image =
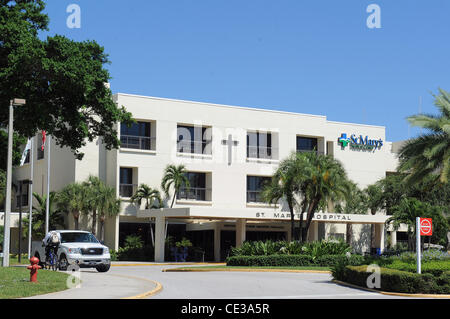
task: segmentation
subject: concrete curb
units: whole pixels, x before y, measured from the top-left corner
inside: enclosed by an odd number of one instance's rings
[[[224,263],[187,263],[179,265],[181,264],[179,263],[125,263],[123,264],[111,264],[111,267],[125,267],[148,266],[164,266],[175,265],[179,266],[198,265],[227,265]]]
[[[133,279],[140,280],[144,280],[152,283],[156,285],[157,286],[153,289],[149,291],[136,295],[133,296],[120,298],[121,299],[141,299],[152,296],[160,292],[163,288],[163,287],[159,282],[152,280],[140,277],[129,276],[123,275],[119,275],[115,274],[114,276],[118,276],[120,277]]]
[[[279,269],[238,269],[232,268],[228,269],[224,268],[209,269],[201,268],[197,269],[189,268],[190,269],[184,268],[170,268],[168,269],[163,269],[162,272],[212,272],[216,271],[231,272],[278,272],[301,273],[324,273],[328,274],[332,273],[330,271],[314,270],[301,270]]]
[[[450,299],[450,295],[444,294],[446,295],[434,294],[415,294],[405,293],[387,292],[368,288],[359,286],[352,284],[336,280],[333,279],[332,282],[341,285],[353,288],[360,289],[385,295],[396,296],[408,297],[425,298],[433,298],[446,299]]]

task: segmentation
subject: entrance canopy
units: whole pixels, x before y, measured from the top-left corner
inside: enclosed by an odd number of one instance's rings
[[[290,221],[291,216],[289,212],[281,212],[277,211],[269,212],[266,211],[262,212],[256,210],[250,213],[240,210],[217,209],[209,207],[188,207],[184,208],[171,208],[153,209],[141,210],[137,212],[137,218],[155,218],[159,217],[170,218],[188,219],[217,220],[229,220],[244,219],[248,221],[264,221],[268,222],[279,221]],[[385,215],[370,215],[348,214],[324,213],[316,213],[313,218],[313,221],[331,223],[344,223],[367,224],[384,224],[389,217]],[[295,214],[294,219],[299,220],[301,214]],[[303,220],[306,220],[308,214],[303,214]]]

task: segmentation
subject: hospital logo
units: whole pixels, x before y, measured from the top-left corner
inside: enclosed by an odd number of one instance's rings
[[[341,145],[342,149],[345,149],[348,145],[352,150],[369,151],[374,151],[381,148],[383,145],[383,140],[379,139],[371,139],[367,136],[352,134],[352,135],[348,137],[346,133],[342,133],[337,142]]]

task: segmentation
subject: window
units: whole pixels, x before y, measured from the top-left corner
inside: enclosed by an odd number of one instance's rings
[[[297,152],[304,152],[317,151],[318,149],[318,143],[317,138],[313,138],[297,136]]]
[[[253,176],[247,176],[247,203],[253,203],[251,202],[260,203],[265,201],[261,198],[261,194],[264,187],[266,185],[271,182],[271,177]]]
[[[133,169],[131,168],[125,168],[121,167],[120,169],[119,194],[122,197],[130,197],[132,196],[134,191],[133,176]]]
[[[185,125],[177,125],[177,152],[182,153],[208,154],[211,154],[211,148],[210,146],[211,138],[208,138],[208,132],[210,132],[210,128],[206,127],[197,127]]]
[[[272,133],[248,132],[247,135],[247,158],[255,158],[272,159]]]
[[[177,199],[196,200],[201,201],[205,201],[207,197],[206,178],[206,173],[188,172],[186,175],[189,181],[190,186],[188,189],[184,184],[180,189],[177,195]]]
[[[132,124],[130,128],[125,123],[121,123],[121,127],[120,138],[122,148],[126,148],[146,150],[155,150],[155,139],[151,135],[151,122],[138,122]]]

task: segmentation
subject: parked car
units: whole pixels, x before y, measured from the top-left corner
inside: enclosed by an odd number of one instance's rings
[[[61,243],[58,249],[57,255],[59,263],[59,270],[67,270],[70,265],[77,265],[81,268],[95,268],[100,272],[106,272],[110,269],[111,259],[110,253],[108,247],[99,242],[93,234],[87,231],[63,230],[56,230],[61,236]],[[33,255],[39,259],[41,264],[45,264],[45,247],[42,241],[34,241],[32,244],[32,249]]]

